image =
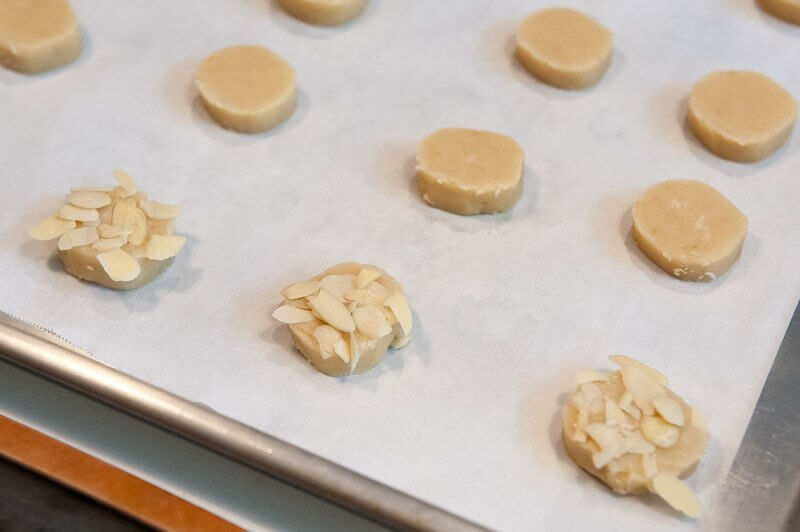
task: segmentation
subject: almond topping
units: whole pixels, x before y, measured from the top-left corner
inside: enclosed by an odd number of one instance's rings
[[[588,382],[601,381],[607,381],[608,377],[606,375],[594,370],[590,369],[586,369],[578,372],[575,377],[575,384],[578,385]]]
[[[364,268],[359,271],[355,283],[356,288],[360,288],[361,289],[365,288],[380,277],[382,273],[376,269],[368,268]]]
[[[633,400],[645,415],[653,415],[654,411],[652,400],[658,397],[662,397],[666,395],[666,391],[663,386],[653,379],[646,373],[634,366],[624,366],[621,371],[624,385],[633,394]]]
[[[106,192],[79,191],[81,192],[71,192],[67,197],[69,203],[75,206],[86,209],[96,209],[111,204],[111,197]]]
[[[140,264],[121,248],[117,248],[97,254],[97,259],[105,271],[113,281],[124,282],[130,281],[136,278],[139,274],[141,270]]]
[[[94,209],[87,209],[68,204],[63,206],[58,210],[57,215],[62,218],[70,220],[80,221],[82,222],[99,220],[99,213]]]
[[[77,247],[88,245],[96,242],[99,238],[96,227],[90,226],[86,226],[73,229],[63,235],[58,242],[58,250],[68,250]]]
[[[394,349],[400,349],[406,346],[410,342],[411,338],[410,336],[399,336],[389,345]]]
[[[180,251],[186,242],[186,238],[182,236],[166,235],[152,235],[146,246],[146,255],[148,259],[155,260],[165,260],[176,256]]]
[[[70,193],[91,192],[100,192],[109,193],[113,191],[115,187],[79,187],[81,188],[74,187],[70,187]]]
[[[296,299],[294,300],[285,300],[285,304],[293,306],[301,309],[310,311],[311,309],[306,300],[302,299]]]
[[[318,291],[321,285],[319,281],[314,280],[291,284],[281,291],[281,293],[286,299],[293,300],[302,298],[313,295]]]
[[[383,303],[390,295],[387,289],[382,285],[376,281],[372,281],[366,288],[371,294],[377,298]]]
[[[93,248],[99,251],[107,251],[111,249],[122,247],[125,243],[121,237],[113,237],[111,238],[104,238],[100,239],[93,244]]]
[[[111,238],[121,236],[125,230],[121,227],[117,227],[106,223],[102,223],[98,225],[98,233],[101,238]]]
[[[41,221],[29,230],[29,236],[35,240],[46,241],[57,238],[63,235],[67,232],[75,228],[77,224],[74,220],[67,220],[55,216],[51,216]]]
[[[619,400],[618,404],[622,410],[638,421],[641,417],[641,412],[639,408],[632,404],[633,398],[631,391],[626,389],[623,393]]]
[[[126,172],[121,170],[114,170],[113,174],[115,178],[119,184],[124,190],[129,197],[138,193],[138,187],[135,182],[133,178]]]
[[[670,423],[677,426],[684,426],[685,422],[684,412],[680,404],[676,401],[668,396],[654,398],[652,402],[656,412],[665,420]]]
[[[707,433],[709,432],[709,428],[706,420],[702,413],[696,408],[691,408],[691,422],[694,427],[702,431]]]
[[[308,303],[316,314],[324,321],[341,331],[350,333],[355,331],[356,327],[352,316],[340,301],[330,294],[322,287],[316,296],[309,298]]]
[[[624,453],[624,443],[620,434],[614,429],[600,423],[589,423],[583,428],[589,437],[600,447],[600,451],[592,454],[592,461],[594,466],[598,469],[605,467],[610,461]]]
[[[679,436],[679,429],[673,425],[666,422],[659,418],[651,416],[644,416],[640,425],[642,432],[648,441],[661,448],[669,448],[673,446],[678,442]]]
[[[339,331],[328,325],[320,325],[313,330],[313,334],[318,343],[321,355],[323,359],[328,359],[334,355],[334,345],[338,341],[342,340],[342,336]]]
[[[629,421],[626,415],[613,401],[606,397],[605,400],[605,424],[609,426],[620,425],[624,424],[628,426]]]
[[[665,501],[672,507],[690,517],[697,518],[700,516],[700,503],[694,491],[674,473],[663,471],[656,474],[652,479],[650,483],[651,490]]]
[[[342,338],[339,338],[335,343],[333,347],[334,353],[342,359],[346,363],[350,363],[350,372],[352,373],[354,367],[353,358],[351,355],[349,344]]]
[[[175,218],[182,213],[181,207],[148,200],[141,200],[138,205],[148,218],[155,220],[166,220]]]
[[[112,214],[112,225],[130,231],[128,241],[134,245],[139,245],[143,243],[147,236],[148,226],[146,217],[142,211],[135,206],[122,202],[117,202],[114,207]]]
[[[275,310],[272,314],[272,317],[283,323],[290,324],[303,323],[315,320],[313,314],[309,311],[300,309],[291,305],[282,305]]]
[[[348,291],[345,295],[345,299],[361,306],[372,305],[377,306],[382,304],[383,302],[371,292],[369,290],[361,288],[356,288]]]
[[[632,358],[625,355],[610,355],[609,359],[618,365],[623,368],[628,367],[634,367],[647,374],[651,378],[663,386],[669,388],[669,384],[666,376],[662,373]]]
[[[624,437],[624,444],[625,452],[633,454],[649,455],[656,452],[655,447],[642,436],[642,434],[638,432],[632,432]]]
[[[372,306],[364,306],[356,309],[353,313],[353,317],[357,330],[365,336],[372,339],[382,337],[392,333],[392,329],[384,315],[378,307]]]
[[[406,299],[402,293],[397,293],[384,300],[384,305],[391,309],[398,321],[402,330],[403,335],[407,336],[411,334],[413,322],[410,308]]]
[[[355,284],[355,276],[351,274],[343,274],[341,275],[327,275],[321,278],[320,283],[321,287],[338,300],[343,303],[345,302],[345,294],[354,288]]]
[[[352,373],[357,365],[360,359],[361,353],[361,342],[356,332],[352,332],[349,336],[350,360],[350,372]]]
[[[655,476],[658,472],[657,462],[655,456],[651,454],[642,454],[642,466],[643,472],[645,477],[649,479]]]

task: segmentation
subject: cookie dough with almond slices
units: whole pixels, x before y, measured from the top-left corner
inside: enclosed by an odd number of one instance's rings
[[[65,204],[53,215],[41,221],[28,232],[31,238],[42,241],[57,240],[58,254],[67,272],[81,279],[119,290],[129,290],[143,286],[157,277],[169,266],[185,244],[187,238],[174,235],[175,219],[181,212],[180,207],[148,200],[130,175],[115,169],[114,175],[118,182],[117,186],[72,189]]]
[[[293,284],[282,290],[283,302],[272,314],[273,318],[288,325],[297,348],[316,369],[332,377],[365,372],[377,364],[389,347],[400,349],[409,342],[412,329],[412,314],[400,283],[376,266],[343,262],[308,280]]]
[[[588,370],[580,371],[575,379],[577,388],[563,409],[563,442],[568,455],[577,465],[604,482],[617,494],[655,493],[678,511],[695,518],[700,515],[700,504],[692,489],[681,480],[695,469],[705,449],[709,435],[707,424],[699,411],[690,406],[671,390],[666,377],[660,372],[624,355],[611,355],[610,359],[622,368],[609,374]]]

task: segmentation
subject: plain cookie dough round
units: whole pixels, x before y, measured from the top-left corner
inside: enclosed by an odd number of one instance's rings
[[[281,123],[293,113],[296,105],[296,86],[294,69],[278,55],[263,47],[252,45],[240,45],[225,48],[213,53],[203,61],[198,70],[195,81],[202,103],[214,120],[224,127],[235,131],[252,133],[264,131]]]
[[[623,369],[610,373],[602,373],[586,369],[577,376],[578,387],[563,408],[563,444],[568,455],[578,466],[604,482],[615,492],[621,494],[639,494],[653,491],[664,497],[652,484],[658,474],[673,475],[677,479],[689,475],[696,467],[704,452],[709,437],[706,423],[700,412],[688,405],[670,389],[665,377],[658,372],[628,357],[617,355],[612,357]],[[699,502],[695,511],[687,511],[690,515],[699,513]],[[675,506],[676,500],[670,500],[668,493],[665,500]]]
[[[115,187],[97,187],[73,191],[68,197],[68,203],[53,216],[41,222],[30,231],[30,237],[39,240],[59,239],[58,255],[66,271],[79,279],[117,290],[129,290],[141,287],[155,279],[172,264],[174,258],[186,242],[185,237],[174,236],[175,219],[180,213],[180,207],[147,200],[127,173],[116,171],[115,175],[121,176],[120,185]],[[108,265],[112,258],[130,267],[121,271]],[[74,231],[79,242],[69,240]],[[63,219],[64,216],[82,219],[78,220]],[[86,201],[97,202],[99,197],[100,202],[93,204],[82,203]]]
[[[341,24],[356,18],[364,9],[368,0],[279,0],[279,4],[290,14],[299,19],[312,24],[328,26]]]
[[[462,215],[503,212],[510,210],[522,196],[524,153],[520,145],[511,137],[497,133],[470,129],[447,128],[438,130],[424,139],[417,156],[416,172],[419,191],[425,201],[432,206],[443,210]]]
[[[688,122],[695,136],[712,152],[722,158],[740,162],[754,162],[765,158],[781,146],[789,137],[797,115],[797,103],[791,94],[769,78],[757,72],[747,71],[722,71],[710,74],[695,85],[690,94],[688,106]]]
[[[613,34],[589,16],[570,8],[551,8],[535,12],[526,17],[517,31],[516,39],[517,43],[516,56],[531,73],[542,81],[556,87],[567,89],[583,88],[595,84],[605,73],[610,63],[613,49]]]
[[[20,72],[29,73],[47,70],[70,63],[79,56],[81,49],[81,36],[75,15],[67,0],[1,0],[0,5],[0,62],[7,67]]]
[[[400,284],[383,270],[372,265],[356,263],[343,263],[332,267],[311,279],[290,285],[281,292],[284,297],[283,304],[273,313],[273,317],[288,325],[296,347],[318,371],[331,376],[341,376],[365,372],[376,365],[389,347],[400,349],[409,343],[412,326],[411,312]],[[340,342],[344,352],[334,349],[331,344],[324,350],[317,335],[320,326]],[[363,327],[358,315],[366,309],[373,311],[377,316],[378,323],[373,319],[369,329]],[[323,290],[329,300],[332,295],[336,302],[324,301]],[[342,315],[337,319],[335,306]]]
[[[694,180],[668,180],[652,186],[637,200],[632,209],[633,223],[632,235],[638,246],[647,257],[669,274],[682,280],[710,281],[719,277],[729,270],[740,255],[748,231],[748,219],[736,206],[710,185]]]
[[[774,16],[795,24],[800,24],[800,0],[758,0],[759,3],[764,10]]]

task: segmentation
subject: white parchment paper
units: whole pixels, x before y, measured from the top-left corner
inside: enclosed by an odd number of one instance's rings
[[[551,89],[532,79],[511,57],[513,32],[524,14],[550,4],[523,0],[442,2],[373,0],[363,17],[343,28],[315,28],[291,19],[267,0],[102,2],[73,0],[87,46],[77,64],[36,77],[0,71],[0,199],[0,307],[56,330],[109,364],[484,525],[502,529],[644,529],[703,528],[703,522],[683,520],[654,498],[616,497],[569,462],[561,448],[559,411],[579,367],[612,368],[605,355],[625,352],[667,372],[678,394],[705,411],[714,434],[699,469],[690,479],[708,510],[728,469],[800,292],[798,235],[800,143],[795,136],[771,158],[754,166],[725,162],[706,152],[684,127],[685,99],[693,83],[713,69],[757,69],[800,96],[800,29],[763,15],[751,0],[572,1],[616,32],[616,50],[610,70],[597,87],[576,93]],[[112,168],[128,169],[152,198],[185,206],[178,229],[190,242],[163,278],[135,292],[121,293],[82,283],[63,272],[50,244],[28,241],[27,228],[56,209],[70,186],[112,183]],[[415,314],[414,340],[365,375],[335,380],[318,373],[292,348],[288,331],[268,318],[283,286],[347,259],[379,264],[404,284]],[[649,184],[669,178],[698,178],[718,188],[750,217],[750,233],[741,258],[729,274],[710,285],[672,280],[648,262],[628,239],[630,205]],[[465,218],[428,208],[413,189],[413,158],[420,138],[445,125],[497,130],[515,137],[526,150],[525,195],[510,214]],[[300,106],[286,123],[266,134],[242,135],[222,130],[209,119],[195,99],[192,75],[205,54],[236,42],[268,45],[296,67]]]

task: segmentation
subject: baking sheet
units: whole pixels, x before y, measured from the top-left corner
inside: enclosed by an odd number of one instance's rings
[[[535,82],[511,58],[513,30],[524,15],[548,2],[442,2],[373,0],[363,17],[344,28],[314,28],[293,20],[268,1],[96,2],[73,0],[87,47],[78,63],[39,77],[0,71],[1,209],[0,306],[13,313],[52,328],[115,367],[485,525],[505,529],[647,526],[649,530],[703,527],[703,521],[682,520],[653,498],[617,498],[572,465],[559,446],[559,411],[579,367],[612,368],[605,355],[622,351],[667,372],[678,394],[705,411],[714,434],[702,463],[690,480],[708,511],[727,472],[800,292],[797,245],[800,144],[795,137],[766,162],[746,166],[710,156],[684,128],[685,98],[693,82],[714,69],[757,68],[799,95],[799,29],[766,16],[750,1],[667,2],[571,2],[616,32],[615,58],[605,78],[591,91],[563,92]],[[120,293],[80,283],[62,271],[50,245],[27,240],[27,228],[58,207],[69,186],[110,183],[112,168],[126,168],[152,198],[184,205],[178,232],[189,236],[187,247],[161,279],[136,292]],[[414,341],[365,375],[334,380],[317,373],[292,349],[288,331],[268,318],[282,287],[346,259],[377,263],[403,283],[415,313]],[[699,178],[720,189],[750,217],[750,233],[740,260],[729,274],[711,284],[689,284],[669,278],[647,262],[628,239],[630,205],[646,186],[667,178]],[[515,137],[526,151],[526,194],[511,214],[463,218],[429,208],[416,195],[412,181],[414,152],[421,137],[445,125],[497,130]],[[271,133],[243,135],[221,130],[202,112],[192,89],[192,75],[205,54],[235,43],[262,43],[285,57],[298,70],[299,106],[292,118]]]

